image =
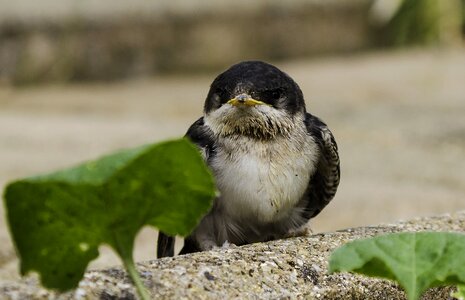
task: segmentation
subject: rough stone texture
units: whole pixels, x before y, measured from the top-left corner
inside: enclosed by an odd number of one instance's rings
[[[371,0],[346,1],[342,0],[242,1],[159,1],[87,1],[71,0],[63,1],[49,0],[32,5],[24,0],[14,1],[0,0],[0,81],[20,84],[47,81],[106,80],[177,71],[182,73],[223,67],[244,59],[277,59],[306,56],[322,53],[346,52],[365,48],[370,44],[368,12]]]
[[[394,283],[379,279],[369,279],[361,276],[344,273],[331,275],[327,275],[327,261],[332,250],[348,241],[387,233],[415,231],[446,231],[465,232],[465,211],[453,214],[412,220],[406,222],[369,227],[363,227],[263,243],[259,243],[240,247],[221,248],[212,251],[145,262],[138,265],[141,275],[153,298],[186,299],[293,299],[298,298],[319,299],[406,299],[404,294]],[[135,299],[135,292],[124,272],[119,267],[104,270],[87,272],[78,289],[72,292],[58,294],[39,288],[36,279],[25,279],[19,282],[0,282],[0,298],[8,299]],[[448,299],[451,291],[450,287],[431,289],[422,299]]]

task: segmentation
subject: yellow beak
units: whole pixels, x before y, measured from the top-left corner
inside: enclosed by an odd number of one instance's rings
[[[232,99],[230,99],[227,103],[234,106],[240,106],[242,105],[247,106],[266,105],[271,106],[271,105],[261,101],[253,99],[249,95],[241,94]]]

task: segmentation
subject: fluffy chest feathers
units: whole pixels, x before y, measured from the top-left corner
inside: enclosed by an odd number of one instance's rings
[[[306,191],[310,178],[316,167],[317,160],[319,156],[318,149],[313,139],[303,129],[295,132],[286,137],[278,137],[272,140],[263,141],[241,136],[232,136],[219,139],[215,157],[209,162],[215,175],[220,194],[217,204],[218,209],[230,217],[238,221],[244,220],[256,222],[258,224],[266,224],[278,221],[290,215]]]

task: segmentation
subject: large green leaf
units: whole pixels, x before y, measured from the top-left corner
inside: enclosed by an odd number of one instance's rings
[[[379,277],[396,280],[405,290],[410,300],[419,298],[422,293],[427,289],[434,286],[465,283],[465,234],[455,233],[420,232],[418,233],[406,233],[392,234],[351,242],[335,250],[330,257],[329,272],[344,271],[351,271],[371,276]]]
[[[456,292],[452,294],[453,297],[458,299],[461,300],[465,300],[465,285],[458,285],[457,290]]]
[[[120,152],[67,170],[17,181],[8,185],[5,192],[6,210],[12,236],[21,261],[21,274],[33,270],[38,271],[45,287],[65,290],[76,287],[90,261],[98,257],[98,245],[107,243],[117,252],[124,262],[133,267],[132,255],[135,236],[144,225],[152,225],[169,234],[187,235],[209,209],[215,193],[215,187],[212,177],[195,146],[185,139],[182,139]]]

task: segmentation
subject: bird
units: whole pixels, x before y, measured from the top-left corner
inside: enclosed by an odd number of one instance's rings
[[[263,242],[303,234],[307,229],[309,220],[317,215],[335,196],[340,180],[340,164],[337,144],[331,131],[321,119],[307,112],[303,94],[297,83],[287,74],[271,64],[261,61],[244,61],[233,65],[215,78],[211,85],[204,104],[203,115],[187,129],[186,137],[197,146],[204,160],[213,174],[219,194],[214,200],[210,210],[184,241],[184,245],[179,254],[184,254],[208,250],[228,244],[241,245],[258,242]],[[174,256],[174,238],[159,231],[157,257]]]

